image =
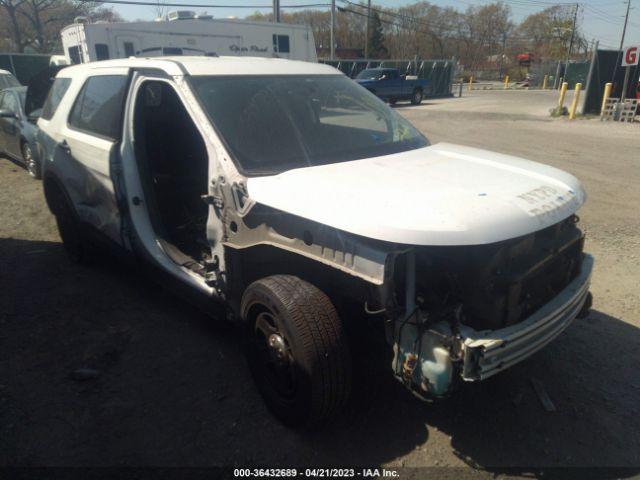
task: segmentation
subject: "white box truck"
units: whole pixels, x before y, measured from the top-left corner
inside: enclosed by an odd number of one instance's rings
[[[78,18],[75,23],[66,27],[61,31],[62,43],[69,64],[75,64],[119,58],[188,55],[273,57],[314,62],[318,61],[312,31],[308,26],[268,22],[257,22],[228,19],[215,19],[206,15],[197,15],[192,12],[170,12],[166,19],[148,22],[90,23],[83,18]]]

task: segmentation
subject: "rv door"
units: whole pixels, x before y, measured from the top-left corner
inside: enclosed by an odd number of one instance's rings
[[[116,40],[117,58],[127,58],[138,55],[140,51],[140,41],[137,37],[129,36],[123,36],[117,35]]]

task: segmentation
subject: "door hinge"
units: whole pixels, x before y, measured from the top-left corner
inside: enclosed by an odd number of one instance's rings
[[[224,206],[224,200],[222,196],[216,195],[212,195],[206,194],[208,195],[202,195],[201,198],[206,204],[211,205],[218,209],[222,209]]]

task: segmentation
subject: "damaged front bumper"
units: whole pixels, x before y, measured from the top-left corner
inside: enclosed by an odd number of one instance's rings
[[[593,257],[585,255],[581,268],[581,273],[561,292],[553,300],[542,307],[527,319],[515,325],[498,330],[479,332],[462,325],[460,331],[463,338],[463,357],[462,378],[467,381],[483,380],[525,359],[549,343],[568,327],[572,320],[578,316],[588,299],[591,274],[594,262]]]
[[[394,345],[394,357],[392,367],[397,378],[419,397],[424,398],[446,396],[457,378],[467,381],[481,381],[525,359],[549,343],[568,327],[571,321],[590,307],[589,285],[594,262],[590,255],[584,255],[579,275],[557,295],[528,318],[517,324],[497,330],[477,331],[461,323],[453,329],[449,322],[441,321],[430,324],[420,321],[421,315],[418,311],[408,319],[397,323]]]

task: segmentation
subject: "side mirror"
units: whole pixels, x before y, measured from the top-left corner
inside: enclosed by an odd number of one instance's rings
[[[0,109],[0,118],[15,119],[19,118],[18,117],[18,115],[14,112],[10,110],[6,109]]]

